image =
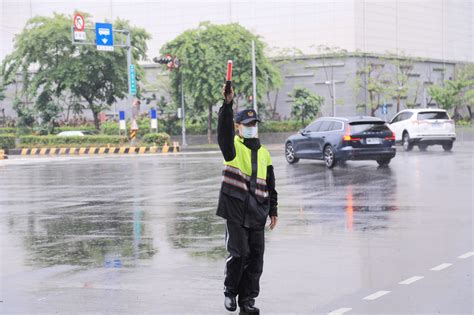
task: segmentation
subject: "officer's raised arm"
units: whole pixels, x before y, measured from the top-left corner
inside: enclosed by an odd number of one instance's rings
[[[232,161],[235,157],[235,151],[234,142],[235,130],[233,116],[233,108],[232,110],[234,93],[232,86],[229,94],[225,94],[225,88],[224,86],[222,93],[224,97],[223,103],[220,109],[219,109],[217,130],[218,142],[220,149],[226,161]]]

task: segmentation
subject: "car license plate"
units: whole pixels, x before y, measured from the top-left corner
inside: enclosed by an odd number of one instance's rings
[[[381,142],[381,138],[366,138],[366,144],[380,144]]]

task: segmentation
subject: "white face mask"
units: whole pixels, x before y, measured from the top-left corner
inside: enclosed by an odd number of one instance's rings
[[[242,128],[242,134],[243,138],[256,138],[258,133],[258,127],[256,126],[252,127],[248,127],[244,126]]]

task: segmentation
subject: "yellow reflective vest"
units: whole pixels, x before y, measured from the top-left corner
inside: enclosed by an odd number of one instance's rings
[[[252,150],[243,144],[243,139],[238,136],[234,137],[235,156],[233,160],[229,161],[224,161],[224,165],[222,183],[223,190],[232,196],[244,200],[247,194],[251,193],[252,189],[251,181],[252,173]],[[256,183],[254,191],[254,195],[259,203],[264,203],[268,200],[269,192],[266,180],[267,178],[267,169],[272,163],[269,152],[266,147],[260,146],[257,152],[257,158]]]

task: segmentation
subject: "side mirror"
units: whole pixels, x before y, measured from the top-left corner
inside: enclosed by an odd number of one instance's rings
[[[307,131],[304,129],[300,129],[299,131],[301,135],[305,136],[306,134],[307,136]]]

